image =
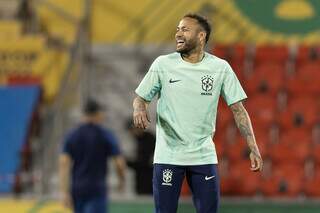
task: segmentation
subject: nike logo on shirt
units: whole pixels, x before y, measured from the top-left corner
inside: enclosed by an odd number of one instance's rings
[[[216,176],[208,176],[210,177],[206,176],[205,175],[205,179],[206,181],[211,179],[215,177]]]
[[[181,81],[182,80],[174,80],[170,79],[169,82],[169,83],[173,83]]]

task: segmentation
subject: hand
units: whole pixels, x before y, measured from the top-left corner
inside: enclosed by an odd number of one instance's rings
[[[69,194],[70,193],[63,193],[61,196],[61,204],[66,208],[70,208],[68,209],[72,208],[71,197]]]
[[[258,172],[258,171],[262,171],[263,165],[263,161],[259,153],[251,152],[250,153],[251,167],[251,171]]]
[[[150,120],[147,112],[146,109],[135,109],[133,113],[133,119],[135,127],[142,129],[146,129],[150,123]]]

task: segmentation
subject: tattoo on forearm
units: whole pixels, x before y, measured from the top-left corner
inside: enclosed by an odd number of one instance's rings
[[[246,138],[247,143],[250,149],[256,156],[260,156],[259,151],[259,150],[255,141],[255,140],[251,123],[249,116],[247,112],[243,106],[241,102],[235,104],[230,107],[234,115],[234,117],[237,127],[238,127],[241,134],[244,138]]]
[[[248,115],[241,103],[238,103],[231,106],[232,113],[233,112],[236,124],[240,131],[243,136],[243,137],[247,138],[248,137],[252,137],[253,135],[253,133]]]

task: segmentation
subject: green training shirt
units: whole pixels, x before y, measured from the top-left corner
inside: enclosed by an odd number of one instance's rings
[[[202,61],[194,64],[184,61],[179,53],[173,53],[167,55],[159,56],[152,64],[149,70],[135,91],[137,95],[149,102],[158,94],[156,130],[156,145],[154,159],[154,163],[181,165],[193,165],[214,164],[218,163],[214,144],[212,140],[215,130],[216,116],[219,97],[221,94],[229,106],[247,97],[236,76],[229,64],[226,61],[206,52]]]

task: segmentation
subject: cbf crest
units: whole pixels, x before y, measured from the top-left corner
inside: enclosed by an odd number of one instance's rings
[[[212,76],[206,75],[205,77],[204,75],[201,79],[202,86],[202,90],[205,91],[200,94],[202,95],[212,95],[212,92],[211,92],[213,88],[213,80],[214,80]]]
[[[172,182],[172,177],[173,173],[172,170],[168,169],[165,169],[163,172],[163,181],[162,185],[172,186],[171,180]]]

